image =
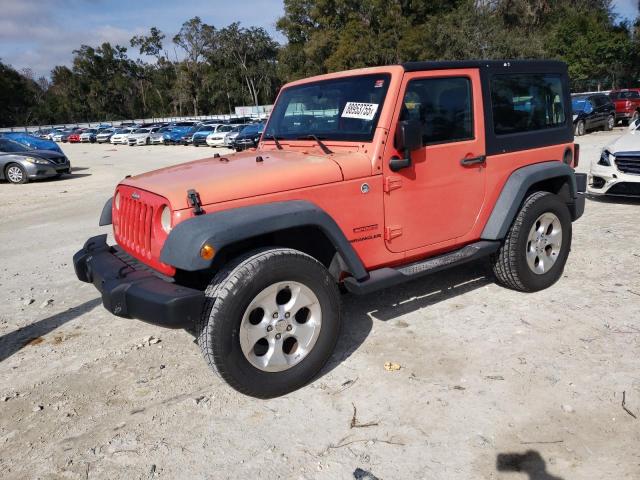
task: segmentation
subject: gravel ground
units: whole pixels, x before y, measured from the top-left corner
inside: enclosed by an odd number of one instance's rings
[[[94,287],[76,281],[70,259],[88,237],[105,231],[96,225],[103,204],[121,177],[213,154],[211,149],[188,147],[136,147],[101,145],[64,145],[75,169],[71,177],[19,186],[0,184],[0,422],[0,477],[8,479],[292,478],[469,479],[617,479],[640,479],[640,417],[640,381],[638,362],[640,355],[640,201],[588,201],[584,217],[574,225],[573,249],[563,279],[551,289],[533,294],[520,294],[495,285],[485,263],[476,263],[366,297],[343,296],[345,328],[333,360],[310,386],[280,399],[262,401],[238,395],[207,369],[191,334],[110,316],[102,307]],[[597,132],[581,138],[582,160],[579,170],[584,171],[603,145],[622,132]],[[385,371],[386,361],[399,363],[399,371]]]

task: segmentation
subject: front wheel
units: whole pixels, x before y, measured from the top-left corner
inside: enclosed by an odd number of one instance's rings
[[[527,292],[538,291],[552,286],[562,275],[570,250],[572,237],[572,224],[568,208],[562,199],[556,195],[548,192],[535,192],[526,198],[501,247],[492,259],[494,273],[499,283],[511,289]]]
[[[21,165],[17,164],[10,164],[5,171],[5,177],[10,183],[17,184],[24,184],[28,182],[28,176],[26,170]]]
[[[612,131],[615,126],[615,117],[614,115],[610,115],[607,119],[606,123],[605,124],[605,130],[608,131]]]
[[[278,248],[255,251],[237,259],[217,274],[206,290],[206,304],[197,328],[199,345],[208,364],[232,387],[241,393],[260,398],[271,398],[283,395],[302,387],[313,379],[331,356],[340,331],[341,321],[339,293],[335,282],[325,267],[312,257],[292,249]]]

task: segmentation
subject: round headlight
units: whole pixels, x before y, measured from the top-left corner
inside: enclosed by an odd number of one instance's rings
[[[115,208],[119,210],[120,206],[120,193],[118,192],[117,191],[114,200]]]
[[[170,232],[172,227],[171,222],[171,210],[168,206],[164,206],[161,213],[161,225],[163,229],[166,233]]]

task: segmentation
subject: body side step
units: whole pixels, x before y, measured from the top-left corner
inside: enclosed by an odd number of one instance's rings
[[[382,289],[397,285],[410,280],[451,267],[487,256],[497,251],[500,246],[500,241],[479,241],[454,251],[396,268],[387,267],[371,271],[368,279],[360,282],[350,276],[343,281],[349,291],[356,294],[367,294]]]

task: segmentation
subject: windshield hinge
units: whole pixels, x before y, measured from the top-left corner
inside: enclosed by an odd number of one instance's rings
[[[195,215],[200,215],[204,213],[201,202],[199,194],[195,189],[191,189],[187,191],[188,202],[189,206],[191,206]]]

